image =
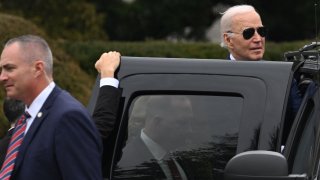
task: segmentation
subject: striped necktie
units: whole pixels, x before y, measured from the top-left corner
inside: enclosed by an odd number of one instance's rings
[[[19,148],[22,143],[25,132],[26,126],[26,118],[27,120],[30,116],[28,112],[25,112],[20,118],[15,126],[13,134],[10,140],[10,142],[4,162],[0,172],[0,180],[9,180],[11,176],[11,174],[14,168],[15,162],[15,160],[18,154]]]

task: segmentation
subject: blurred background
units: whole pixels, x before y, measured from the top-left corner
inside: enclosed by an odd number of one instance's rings
[[[268,28],[268,32],[265,57],[266,60],[283,61],[283,52],[297,50],[303,46],[317,40],[317,15],[319,11],[315,1],[281,0],[256,1],[252,0],[151,0],[26,0],[0,0],[0,39],[1,47],[8,39],[18,35],[27,34],[35,34],[44,37],[52,48],[54,56],[54,77],[57,84],[67,90],[86,106],[89,100],[96,74],[94,67],[95,62],[103,52],[113,50],[119,51],[124,56],[171,57],[223,59],[228,55],[227,50],[220,47],[219,22],[222,13],[230,6],[238,4],[249,4],[254,6],[260,14],[264,25]],[[9,125],[0,111],[0,136],[4,134]],[[0,94],[0,108],[2,112],[2,104],[5,93],[1,87]]]

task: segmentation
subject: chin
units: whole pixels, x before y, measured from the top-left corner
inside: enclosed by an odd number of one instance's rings
[[[249,59],[253,59],[251,60],[256,61],[262,60],[263,56],[261,55],[257,56],[254,56]]]
[[[12,99],[17,99],[17,98],[14,93],[7,92],[6,95],[8,97]]]

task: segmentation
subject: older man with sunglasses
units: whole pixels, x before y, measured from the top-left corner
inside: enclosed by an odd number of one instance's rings
[[[230,8],[223,13],[221,20],[221,30],[222,46],[227,47],[230,53],[229,59],[234,60],[247,60],[254,61],[261,60],[263,56],[264,52],[265,43],[266,29],[263,25],[260,16],[252,6],[248,5],[238,5]]]
[[[228,59],[232,60],[243,61],[257,61],[262,60],[265,49],[265,39],[267,34],[267,30],[263,25],[260,16],[253,6],[247,5],[237,5],[232,7],[231,7],[224,12],[221,18],[221,42],[222,47],[227,47],[230,54]],[[298,88],[297,82],[295,78],[291,84],[291,90],[289,95],[289,99],[287,113],[287,118],[284,125],[284,132],[283,136],[282,143],[285,143],[287,137],[291,127],[294,118],[299,109],[302,99],[301,94]]]
[[[227,47],[230,53],[229,59],[234,60],[250,60],[254,61],[262,59],[265,49],[265,43],[266,29],[263,25],[259,14],[255,10],[253,6],[247,5],[238,5],[230,8],[224,13],[221,19],[221,30],[222,46]]]
[[[262,59],[265,51],[265,39],[267,32],[266,28],[263,25],[260,16],[255,9],[255,8],[249,5],[237,5],[232,7],[231,7],[224,12],[221,19],[221,46],[227,48],[230,54],[229,53],[228,59],[231,60],[258,61]],[[291,88],[288,105],[288,110],[287,119],[285,123],[285,127],[284,131],[283,142],[284,143],[289,132],[294,118],[300,106],[302,100],[301,95],[298,88],[296,80],[294,78]]]

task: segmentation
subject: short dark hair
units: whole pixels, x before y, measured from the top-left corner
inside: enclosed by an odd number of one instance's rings
[[[6,42],[5,47],[10,45],[14,43],[18,43],[21,47],[25,58],[30,61],[39,60],[39,59],[43,61],[45,65],[45,71],[49,74],[47,75],[52,75],[53,58],[51,50],[46,40],[39,36],[35,35],[27,34],[28,35],[23,35],[10,39]],[[27,52],[24,48],[28,48]]]
[[[22,101],[8,98],[5,98],[4,101],[3,106],[3,110],[6,117],[9,122],[12,123],[14,122],[24,113],[25,109],[25,105]]]

